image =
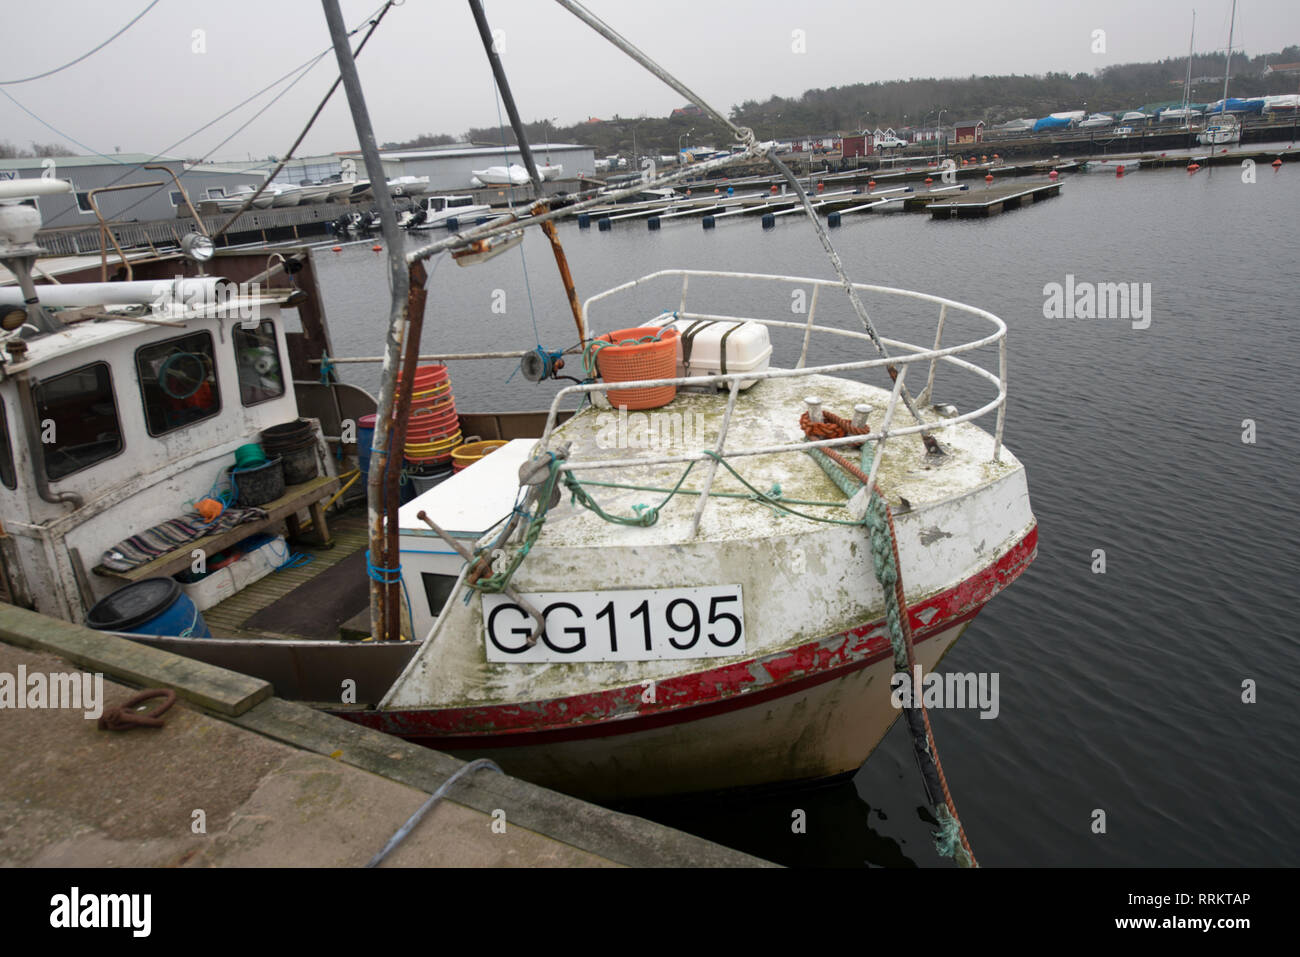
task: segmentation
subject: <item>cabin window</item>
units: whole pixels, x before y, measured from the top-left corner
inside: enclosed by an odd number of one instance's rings
[[[449,202],[449,207],[461,207],[473,205],[473,197],[466,196],[466,197],[453,198]]]
[[[37,383],[34,392],[46,475],[51,480],[57,480],[114,456],[123,450],[124,443],[108,364],[97,362]]]
[[[10,438],[7,423],[7,414],[1,401],[0,404],[0,483],[11,489],[16,489],[16,475]]]
[[[141,347],[136,352],[136,363],[148,430],[151,435],[160,436],[215,415],[222,409],[216,376],[213,342],[211,333],[201,332],[171,339]]]
[[[268,319],[250,329],[235,327],[232,338],[237,366],[241,401],[243,405],[249,406],[281,396],[285,391],[284,378],[277,345],[275,325]]]
[[[184,197],[181,191],[177,190],[169,191],[169,198],[170,202],[173,207],[180,207],[184,202]]]
[[[76,202],[79,212],[87,214],[94,214],[94,208],[91,203],[89,191],[75,191]]]

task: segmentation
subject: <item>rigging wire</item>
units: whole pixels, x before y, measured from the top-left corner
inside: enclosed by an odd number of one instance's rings
[[[206,123],[154,154],[144,163],[127,163],[99,152],[63,132],[26,107],[1,86],[0,92],[27,114],[53,132],[90,153],[115,164],[129,168],[105,186],[116,185],[144,165],[164,158],[168,152],[193,138],[295,75],[310,69],[333,50],[331,46],[294,67],[273,81]],[[367,23],[371,22],[387,7],[395,4],[395,0],[387,0],[350,31],[349,35],[355,34]],[[119,218],[155,194],[150,193],[118,214]],[[211,151],[202,158],[204,159],[211,155]],[[299,76],[293,82],[298,82]]]
[[[244,212],[248,210],[256,199],[283,169],[291,159],[333,95],[341,84],[342,78],[340,74],[334,81],[283,158],[267,176],[262,186],[247,198],[244,204],[210,237],[214,240],[222,236]],[[387,0],[375,18],[370,21],[370,29],[362,39],[353,54],[354,59],[358,56],[389,10],[396,5],[400,5],[401,0]]]
[[[111,36],[83,55],[56,68],[28,77],[17,79],[0,81],[0,86],[21,84],[44,78],[60,72],[85,60],[114,41],[148,13],[161,0],[153,0],[143,10]]]

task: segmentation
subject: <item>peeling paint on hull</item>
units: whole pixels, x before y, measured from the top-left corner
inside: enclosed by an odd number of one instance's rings
[[[413,709],[340,713],[341,717],[432,747],[466,756],[489,755],[514,775],[584,796],[610,799],[750,786],[833,776],[858,769],[897,717],[887,692],[893,659],[882,620],[775,654],[659,681],[654,702],[644,701],[642,685],[547,700],[466,708]],[[1019,576],[1036,556],[1037,530],[1034,526],[996,562],[950,589],[909,606],[919,661],[932,668],[984,605]]]

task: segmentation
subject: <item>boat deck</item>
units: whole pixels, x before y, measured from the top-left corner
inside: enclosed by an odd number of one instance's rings
[[[367,589],[364,565],[359,569],[359,582],[350,586],[343,597],[337,594],[337,574],[323,581],[324,574],[365,551],[368,543],[365,510],[355,507],[329,517],[334,546],[328,549],[307,541],[290,543],[293,552],[312,558],[307,564],[277,570],[203,612],[203,617],[215,637],[257,639],[338,638],[339,626],[353,615],[365,610]],[[282,613],[274,615],[274,628],[265,615],[291,595]],[[346,601],[355,593],[361,597],[354,608]],[[350,610],[341,620],[338,609],[341,602]],[[321,594],[322,590],[335,594]]]
[[[715,449],[728,396],[680,393],[670,405],[648,412],[619,412],[588,408],[557,429],[551,446],[573,441],[569,462],[651,459]],[[992,462],[993,437],[970,422],[935,432],[947,454],[938,462],[927,457],[918,435],[908,435],[887,441],[877,480],[889,501],[897,506],[903,497],[916,506],[957,496],[1021,467],[1005,448],[999,462]],[[726,439],[727,450],[750,449],[804,441],[799,423],[806,395],[817,394],[826,410],[849,418],[856,403],[872,405],[868,421],[874,433],[881,432],[890,392],[844,378],[814,375],[762,380],[739,394]],[[708,480],[709,462],[697,462],[682,482],[681,490],[651,528],[636,528],[610,523],[565,499],[551,511],[548,527],[567,544],[602,547],[634,541],[641,546],[687,540],[698,496]],[[750,485],[766,494],[774,491],[793,508],[824,518],[847,519],[841,506],[846,497],[810,456],[796,452],[727,458],[729,463]],[[699,540],[756,539],[806,526],[806,520],[781,512],[762,502],[725,468],[719,465],[700,527]],[[578,478],[607,513],[632,516],[636,505],[658,505],[682,477],[687,462],[577,471]],[[901,403],[894,416],[895,429],[915,424]],[[927,421],[942,422],[943,416],[932,409],[921,411]]]

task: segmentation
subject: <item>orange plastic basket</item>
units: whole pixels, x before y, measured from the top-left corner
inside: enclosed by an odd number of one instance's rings
[[[596,363],[601,379],[608,383],[671,378],[676,377],[677,330],[651,327],[638,327],[611,332],[596,339],[613,344],[599,349],[596,354]],[[666,385],[657,387],[609,390],[608,397],[613,406],[636,410],[652,409],[666,405],[675,399],[676,385]],[[618,344],[627,340],[637,340],[648,336],[659,336],[658,341],[641,342],[625,345]]]

